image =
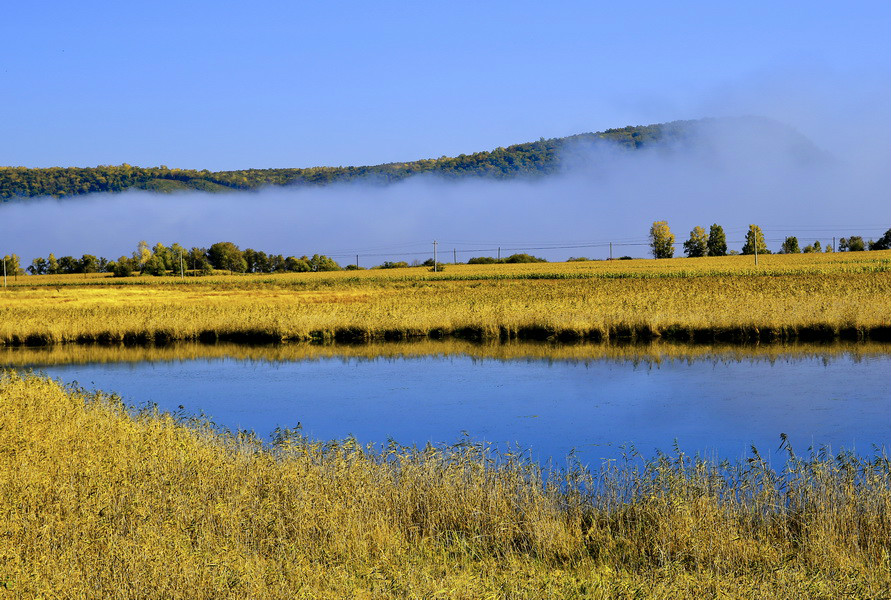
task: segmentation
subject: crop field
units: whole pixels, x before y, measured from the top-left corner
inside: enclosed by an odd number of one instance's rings
[[[891,589],[891,461],[879,453],[870,459],[813,452],[801,458],[788,449],[786,464],[772,467],[757,453],[745,464],[717,465],[676,453],[646,462],[608,463],[599,470],[546,471],[515,456],[493,454],[484,446],[368,448],[351,441],[319,443],[285,430],[272,445],[150,411],[134,414],[113,397],[64,388],[50,380],[7,372],[0,379],[0,593],[20,598],[431,598],[662,598],[699,597],[794,598],[885,597]]]
[[[714,258],[480,265],[445,265],[442,273],[415,268],[265,275],[222,274],[205,277],[24,276],[9,278],[0,295],[0,343],[8,345],[43,345],[60,343],[157,344],[176,340],[278,342],[296,341],[347,342],[453,337],[474,340],[644,341],[656,339],[703,342],[754,342],[889,339],[891,335],[891,251],[760,256],[757,267],[751,255]]]

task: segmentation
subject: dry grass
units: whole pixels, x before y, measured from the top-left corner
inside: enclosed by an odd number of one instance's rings
[[[7,373],[0,377],[0,593],[18,598],[656,598],[879,598],[891,595],[891,464],[885,455],[868,460],[814,453],[803,459],[790,454],[783,472],[775,473],[757,453],[744,465],[714,465],[677,454],[642,463],[611,464],[596,472],[542,473],[538,467],[510,456],[495,456],[478,446],[414,449],[395,446],[377,452],[352,442],[320,443],[283,431],[272,448],[255,440],[216,432],[197,422],[184,424],[165,414],[132,414],[113,398],[64,389],[50,380]]]
[[[105,277],[59,276],[21,277],[0,295],[0,342],[13,345],[76,342],[167,342],[172,340],[355,341],[453,336],[474,339],[531,339],[590,340],[663,338],[684,341],[762,341],[824,339],[885,339],[891,337],[891,251],[810,255],[765,256],[755,268],[750,257],[504,265],[449,265],[442,274],[420,269],[400,269],[351,272],[207,277],[186,279],[142,277],[123,280]]]

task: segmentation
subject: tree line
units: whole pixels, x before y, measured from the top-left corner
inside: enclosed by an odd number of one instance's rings
[[[767,248],[763,232],[758,225],[750,225],[741,251],[728,250],[725,233],[721,225],[713,224],[708,234],[699,226],[694,227],[688,238],[682,245],[687,257],[722,256],[730,254],[769,254],[772,252]],[[784,254],[843,251],[886,250],[891,249],[891,229],[888,229],[878,240],[865,242],[861,236],[843,237],[839,239],[838,247],[834,249],[830,243],[823,247],[818,239],[802,249],[796,236],[786,237],[778,253]],[[675,238],[666,221],[655,221],[650,228],[650,247],[654,258],[670,258],[674,256],[675,246]]]
[[[71,256],[56,257],[51,253],[47,258],[37,257],[26,270],[31,275],[64,274],[112,273],[120,278],[138,273],[157,276],[172,275],[208,275],[217,270],[239,273],[313,272],[341,270],[340,264],[328,256],[317,254],[299,257],[270,254],[250,248],[242,250],[232,242],[218,242],[208,248],[194,247],[187,249],[176,242],[168,246],[158,243],[151,247],[144,241],[140,241],[132,255],[112,260],[87,254],[78,259]],[[17,255],[11,255],[7,267],[10,272],[22,274]]]
[[[131,256],[122,256],[115,260],[85,254],[79,258],[68,256],[57,257],[51,252],[47,258],[37,257],[24,271],[20,265],[20,258],[15,254],[5,256],[4,263],[8,275],[21,275],[26,273],[34,275],[112,273],[119,278],[137,274],[158,276],[173,275],[209,275],[217,271],[236,273],[283,273],[332,271],[361,269],[357,264],[350,264],[342,267],[333,258],[320,254],[299,257],[271,254],[250,248],[242,250],[233,242],[218,242],[208,248],[194,247],[187,249],[176,242],[168,246],[158,243],[151,247],[144,241],[140,241]],[[490,257],[475,257],[468,260],[468,264],[481,264],[546,262],[545,259],[523,253],[497,259]],[[383,269],[413,267],[434,267],[434,259],[430,258],[422,262],[386,261],[374,268]],[[443,267],[438,263],[438,271]]]
[[[208,248],[194,247],[188,249],[175,242],[168,247],[159,242],[152,247],[142,240],[130,256],[121,256],[116,261],[86,253],[79,258],[71,256],[56,257],[52,252],[47,258],[37,257],[23,270],[18,254],[5,255],[2,260],[3,273],[8,276],[24,275],[112,273],[119,277],[141,274],[160,276],[169,274],[208,275],[217,270],[236,273],[267,273],[312,272],[360,269],[358,265],[352,263],[342,268],[333,258],[320,254],[299,257],[271,254],[250,248],[242,250],[233,242],[217,242]],[[726,236],[722,226],[713,223],[708,232],[696,225],[682,246],[687,257],[722,256],[730,254],[770,254],[761,228],[753,224],[749,226],[744,245],[740,251],[728,250]],[[783,254],[842,251],[891,250],[891,228],[877,240],[865,242],[861,236],[841,237],[837,249],[828,243],[825,247],[818,241],[801,248],[796,236],[787,236],[778,253]],[[666,221],[655,221],[650,228],[650,247],[654,258],[670,258],[674,256],[675,238]],[[483,256],[470,258],[466,264],[491,264],[547,262],[546,259],[523,253],[501,258]],[[412,266],[432,267],[435,261],[430,258],[422,262],[386,261],[374,268],[400,268]],[[568,260],[589,260],[582,257]]]
[[[0,198],[51,196],[59,197],[98,192],[118,192],[133,189],[167,192],[194,190],[210,192],[259,189],[268,186],[296,186],[319,185],[362,179],[384,183],[398,181],[419,173],[432,173],[451,178],[470,176],[502,179],[523,176],[538,176],[558,172],[560,152],[570,144],[606,142],[626,149],[635,149],[658,142],[682,139],[697,121],[677,121],[671,123],[620,128],[559,138],[545,139],[466,155],[366,166],[296,168],[286,169],[251,169],[219,172],[170,168],[165,165],[147,168],[125,164],[114,166],[52,168],[0,167]]]

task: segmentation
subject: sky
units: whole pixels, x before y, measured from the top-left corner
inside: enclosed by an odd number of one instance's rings
[[[758,217],[769,225],[831,230],[891,226],[891,3],[884,1],[826,2],[506,2],[203,2],[162,2],[14,2],[0,22],[0,137],[0,165],[36,167],[128,164],[216,170],[376,164],[474,152],[526,141],[625,126],[718,116],[761,115],[786,123],[851,168],[826,183],[800,173],[788,179],[776,173],[749,186],[757,190],[778,179],[782,190],[815,187],[813,201],[790,203],[788,214],[773,215],[767,202],[758,213],[708,212],[708,219],[739,219],[727,228],[742,228]],[[638,224],[586,232],[567,221],[535,231],[534,188],[484,188],[400,187],[391,201],[353,188],[258,202],[269,210],[293,207],[286,222],[325,202],[305,243],[284,246],[287,231],[247,234],[234,241],[284,252],[310,245],[342,250],[457,236],[493,215],[470,210],[491,195],[529,197],[530,206],[502,224],[504,230],[473,232],[485,244],[642,238],[655,218],[674,219],[684,236],[704,203],[681,210],[683,187],[675,182],[671,195],[642,194],[633,208]],[[59,207],[37,203],[34,211],[15,218],[46,224],[42,236],[24,237],[14,220],[1,233],[26,255],[54,246],[111,255],[124,251],[100,244],[94,231],[81,238],[65,235],[63,223],[50,222]],[[439,208],[385,225],[364,211],[357,221],[374,226],[344,231],[341,198],[358,207],[393,205],[377,214],[411,209],[403,194],[428,197],[428,203],[469,202],[463,221]],[[211,200],[196,198],[172,203],[191,206],[166,226],[127,225],[127,239],[155,236],[168,243],[184,234],[201,243],[224,231],[184,227]],[[170,207],[171,199],[124,196],[95,200],[111,215],[134,202]],[[587,197],[581,174],[550,193],[577,186],[565,209],[576,207]],[[657,181],[677,165],[658,164],[656,172],[638,170],[629,177]],[[862,210],[838,215],[844,189],[859,200]],[[724,173],[712,195],[724,195],[740,173]],[[792,218],[805,208],[826,218]],[[618,189],[613,182],[593,195],[602,198]]]

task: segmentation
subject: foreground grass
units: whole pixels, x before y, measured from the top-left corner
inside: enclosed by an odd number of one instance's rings
[[[128,278],[65,276],[18,277],[0,296],[0,343],[35,345],[71,342],[148,343],[176,340],[293,341],[361,341],[451,336],[473,339],[556,339],[563,340],[666,339],[686,341],[728,342],[845,339],[891,340],[891,251],[761,257],[758,268],[748,256],[694,259],[583,262],[523,265],[448,265],[444,273],[430,273],[425,269],[190,278]]]
[[[0,595],[25,598],[670,598],[699,597],[778,598],[877,598],[891,594],[891,462],[882,454],[869,461],[850,456],[790,455],[783,471],[777,474],[757,453],[745,465],[719,466],[677,455],[651,461],[550,475],[512,456],[493,456],[478,446],[414,449],[393,446],[376,452],[352,442],[320,443],[283,431],[272,448],[249,437],[217,433],[198,423],[182,423],[168,415],[145,412],[135,416],[112,397],[64,389],[50,380],[5,372],[0,379]]]

